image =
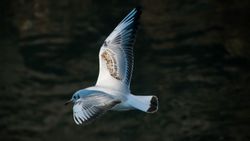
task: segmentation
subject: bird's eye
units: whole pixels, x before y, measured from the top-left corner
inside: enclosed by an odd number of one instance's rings
[[[76,96],[73,96],[74,99],[76,99]]]

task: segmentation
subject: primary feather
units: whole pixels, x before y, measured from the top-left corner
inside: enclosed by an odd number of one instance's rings
[[[117,104],[121,102],[120,101],[107,94],[101,92],[97,92],[92,94],[84,96],[83,96],[77,100],[74,104],[73,109],[73,115],[74,121],[78,124],[87,123],[93,120],[103,114]]]

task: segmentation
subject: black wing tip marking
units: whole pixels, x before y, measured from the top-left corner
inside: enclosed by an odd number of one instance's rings
[[[138,6],[136,6],[135,10],[137,11],[136,16],[137,17],[139,18],[142,13],[142,8],[139,4]]]
[[[130,24],[134,26],[131,26],[136,29],[137,29],[139,22],[140,17],[142,13],[142,7],[140,6],[135,6],[137,7],[133,9],[127,16],[127,17],[124,18],[123,21],[125,20],[126,21],[129,19],[134,18],[133,21],[134,22]],[[128,16],[132,14],[133,14],[133,16]]]
[[[134,16],[135,17],[134,22],[134,27],[136,31],[140,23],[139,20],[141,16],[142,12],[142,10],[141,6],[138,6],[135,8],[136,12]]]
[[[133,46],[135,37],[136,37],[136,33],[140,24],[139,20],[142,13],[142,9],[141,6],[135,6],[137,7],[133,9],[135,10],[131,10],[135,12],[132,13],[134,13],[132,17],[129,18],[129,19],[133,17],[134,17],[133,21],[130,25],[125,28],[128,29],[132,29],[131,35],[131,39],[134,41],[130,42],[127,42],[131,44],[131,46]],[[129,16],[132,12],[128,14]]]

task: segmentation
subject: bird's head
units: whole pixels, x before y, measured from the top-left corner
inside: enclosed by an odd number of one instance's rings
[[[74,103],[80,98],[87,95],[97,92],[97,91],[83,89],[82,90],[78,90],[78,91],[74,93],[71,99],[64,104],[66,105],[70,103]]]
[[[68,105],[70,103],[74,103],[80,98],[80,94],[77,92],[73,94],[72,98],[65,103],[65,105]]]

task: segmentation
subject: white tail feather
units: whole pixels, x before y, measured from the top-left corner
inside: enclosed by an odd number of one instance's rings
[[[132,95],[133,94],[129,95],[128,99],[128,103],[133,107],[136,109],[138,109],[145,112],[149,113],[153,113],[157,111],[158,109],[158,98],[155,96],[140,96]]]

